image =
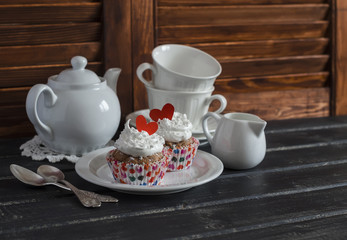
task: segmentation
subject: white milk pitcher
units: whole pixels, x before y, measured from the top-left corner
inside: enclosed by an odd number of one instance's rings
[[[212,112],[209,112],[203,116],[202,123],[203,130],[211,147],[212,154],[218,157],[224,164],[225,168],[238,169],[248,169],[257,166],[264,158],[266,151],[266,141],[264,131],[267,123],[256,115],[245,113],[229,113],[224,115],[220,115]],[[216,130],[214,136],[211,135],[207,124],[207,119],[210,117],[214,118],[219,122]]]

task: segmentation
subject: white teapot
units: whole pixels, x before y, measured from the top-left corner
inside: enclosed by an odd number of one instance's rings
[[[119,101],[116,94],[116,88],[118,77],[121,71],[119,68],[112,68],[108,70],[103,77],[99,77],[93,72],[85,68],[87,64],[87,59],[81,56],[76,56],[71,59],[72,69],[66,69],[59,74],[49,77],[47,84],[38,84],[33,86],[28,93],[26,101],[26,109],[28,117],[34,126],[37,133],[46,146],[55,151],[61,153],[79,155],[102,147],[109,142],[116,132],[119,125],[121,113]]]

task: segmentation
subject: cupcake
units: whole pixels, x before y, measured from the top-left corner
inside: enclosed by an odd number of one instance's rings
[[[129,126],[130,119],[125,123],[125,128],[121,133],[119,138],[115,143],[115,149],[108,152],[106,159],[111,170],[114,178],[117,182],[126,184],[137,185],[159,185],[164,176],[167,169],[169,159],[168,156],[163,149],[164,139],[155,132],[158,127],[157,123],[153,122],[148,124],[143,116],[139,116],[136,120],[137,129]]]
[[[168,166],[168,171],[178,171],[188,169],[192,164],[198,148],[199,142],[196,138],[192,137],[192,124],[189,120],[186,115],[178,112],[174,112],[174,107],[170,104],[166,104],[161,111],[158,118],[158,109],[155,109],[150,112],[150,115],[153,120],[157,121],[159,126],[157,134],[163,137],[165,141],[163,153],[169,156],[170,160]],[[163,114],[164,111],[167,114]],[[170,111],[167,109],[171,109]]]

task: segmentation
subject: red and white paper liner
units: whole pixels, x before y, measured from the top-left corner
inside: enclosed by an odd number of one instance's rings
[[[149,186],[154,185],[159,185],[163,178],[167,169],[169,158],[168,154],[164,154],[164,160],[156,162],[147,164],[148,163],[140,164],[128,163],[119,161],[111,156],[114,150],[112,150],[107,154],[106,159],[111,170],[113,176],[115,180],[119,183],[134,185],[145,185]]]
[[[196,155],[199,144],[199,140],[193,137],[193,143],[190,144],[186,146],[176,146],[172,148],[168,146],[164,147],[163,153],[167,155],[168,153],[169,157],[169,162],[167,170],[172,172],[175,171],[179,171],[189,169],[192,164],[194,159]]]

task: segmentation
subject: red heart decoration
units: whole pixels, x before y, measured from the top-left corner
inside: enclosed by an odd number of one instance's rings
[[[141,131],[145,131],[150,135],[154,134],[157,130],[158,129],[158,125],[157,122],[151,122],[147,123],[146,119],[143,115],[139,115],[136,119],[136,127],[141,133]]]
[[[162,110],[157,109],[153,109],[151,110],[149,116],[150,114],[151,119],[157,122],[159,118],[161,120],[165,118],[166,118],[170,120],[172,119],[174,112],[174,106],[172,104],[168,103],[163,106]]]

